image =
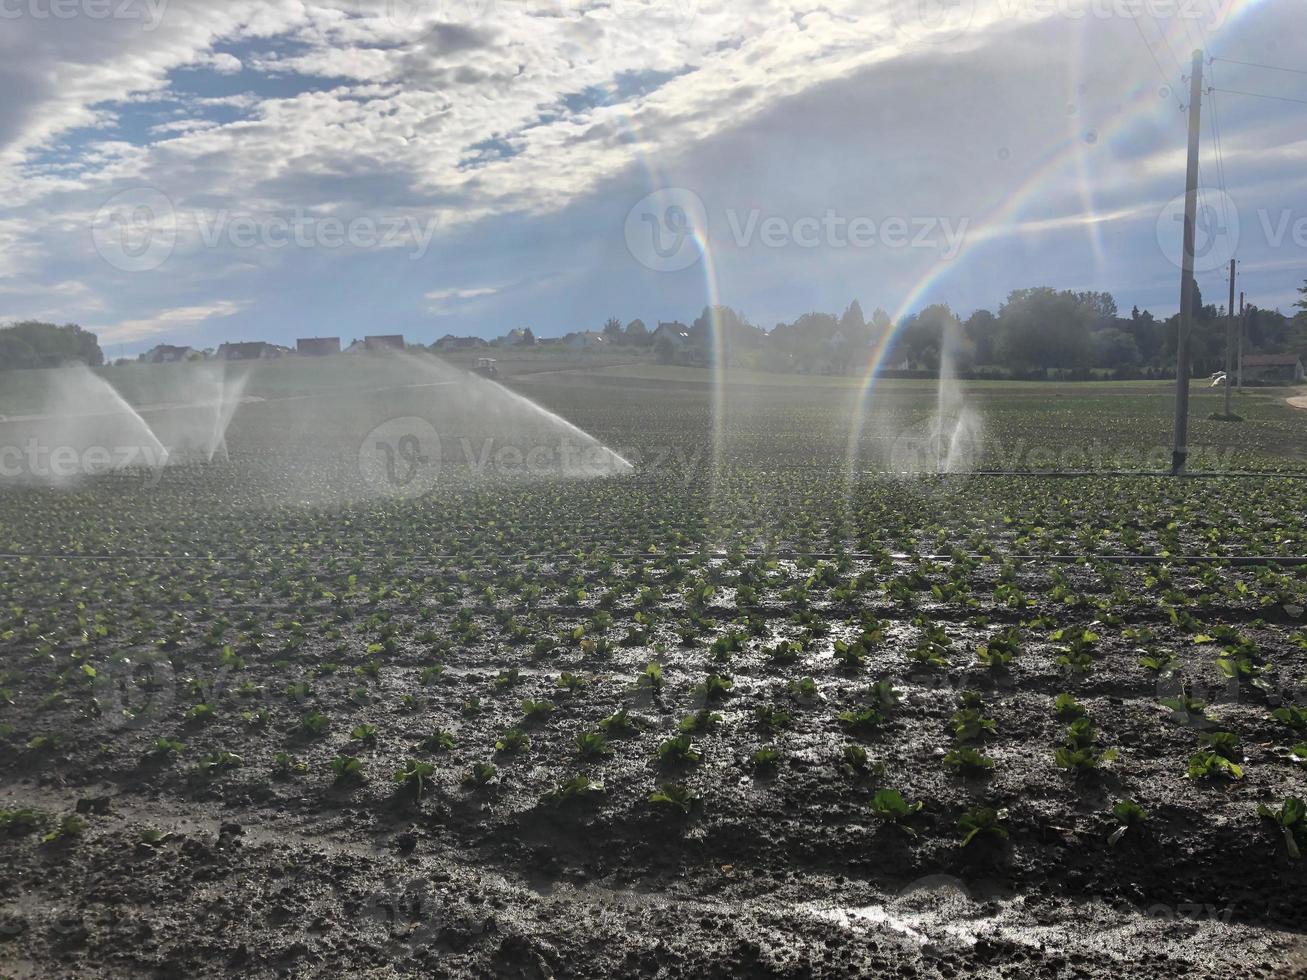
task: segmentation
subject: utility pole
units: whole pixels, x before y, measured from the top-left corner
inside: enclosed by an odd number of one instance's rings
[[[1246,332],[1247,308],[1245,302],[1244,294],[1241,290],[1239,299],[1240,315],[1237,358],[1237,384],[1241,391],[1243,387],[1243,350],[1244,336]]]
[[[1225,369],[1224,414],[1228,420],[1231,415],[1231,380],[1235,324],[1235,312],[1234,308],[1235,294],[1236,260],[1231,257],[1230,264],[1229,301],[1227,308],[1227,335]]]
[[[1173,452],[1171,475],[1182,475],[1186,468],[1190,356],[1189,347],[1193,315],[1193,302],[1195,235],[1195,218],[1197,198],[1203,56],[1202,49],[1193,51],[1189,108],[1188,149],[1182,259],[1181,298],[1177,344],[1177,370]]]

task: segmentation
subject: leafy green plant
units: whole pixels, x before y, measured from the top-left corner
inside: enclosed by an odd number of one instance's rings
[[[592,798],[604,793],[605,789],[603,782],[599,780],[594,780],[584,774],[578,774],[559,784],[541,796],[541,802],[547,805],[556,806]]]
[[[307,763],[285,752],[279,752],[274,756],[273,771],[281,775],[296,775],[305,773],[308,769]]]
[[[367,723],[361,723],[352,729],[350,733],[350,739],[365,745],[375,745],[378,735],[378,731],[375,726]]]
[[[1243,769],[1237,764],[1214,751],[1199,751],[1191,756],[1187,763],[1187,778],[1208,780],[1220,777],[1226,777],[1237,780],[1243,778]]]
[[[1126,799],[1118,802],[1111,807],[1110,813],[1112,817],[1119,825],[1109,836],[1108,841],[1109,845],[1115,846],[1132,826],[1138,826],[1147,820],[1147,812],[1133,800]]]
[[[510,728],[501,735],[495,742],[495,750],[498,753],[507,755],[521,753],[530,747],[530,740],[527,734],[519,728]]]
[[[419,801],[434,776],[434,768],[429,764],[413,759],[408,759],[403,766],[395,771],[392,777],[400,791],[409,794]]]
[[[728,676],[714,673],[710,673],[701,684],[697,685],[694,690],[708,702],[714,702],[724,700],[731,694],[734,681]]]
[[[521,707],[525,720],[529,722],[540,723],[546,721],[555,710],[556,706],[553,702],[546,700],[540,700],[524,699],[521,703]]]
[[[1071,693],[1063,692],[1056,696],[1054,704],[1055,715],[1059,720],[1072,721],[1087,714],[1087,710]]]
[[[1270,712],[1272,717],[1296,732],[1307,731],[1307,707],[1292,705],[1287,705],[1274,709]]]
[[[11,810],[0,810],[0,833],[13,837],[25,836],[35,832],[48,823],[48,815],[29,808],[20,808]]]
[[[446,729],[438,729],[423,738],[419,745],[421,750],[434,753],[452,751],[456,746],[456,740],[454,734]]]
[[[684,733],[661,742],[656,750],[657,757],[663,764],[668,766],[690,764],[694,763],[700,760],[702,756],[702,748],[694,742],[691,736]]]
[[[612,750],[603,731],[580,732],[576,737],[577,754],[582,758],[595,759],[612,754]]]
[[[961,743],[981,741],[988,736],[994,734],[996,727],[996,723],[994,719],[984,716],[981,709],[973,707],[963,707],[954,712],[950,719],[956,741]]]
[[[1257,811],[1260,817],[1272,820],[1280,828],[1289,858],[1298,860],[1301,856],[1297,838],[1307,833],[1307,806],[1302,799],[1295,797],[1287,797],[1278,810],[1273,810],[1264,804],[1258,804]]]
[[[948,752],[943,758],[943,763],[946,768],[958,775],[966,776],[971,775],[977,775],[991,771],[995,765],[993,760],[971,747],[957,747]]]
[[[1009,835],[1006,825],[1007,811],[1003,809],[997,810],[983,805],[966,810],[959,818],[957,824],[964,835],[961,841],[962,848],[968,846],[979,836],[989,836],[999,839],[1006,839]]]
[[[1007,668],[1020,651],[1020,632],[1015,626],[1002,631],[977,647],[976,656],[979,663],[993,670]]]
[[[599,730],[609,737],[620,737],[634,733],[637,729],[636,724],[625,707],[601,720],[598,724]]]
[[[762,746],[753,752],[750,758],[750,762],[754,769],[763,772],[773,771],[779,766],[781,759],[781,752],[774,746]]]
[[[691,734],[699,734],[711,731],[718,727],[722,721],[722,715],[705,708],[686,716],[679,721],[678,727],[681,732]]]
[[[664,674],[662,666],[654,662],[647,664],[643,672],[637,679],[637,687],[647,690],[654,694],[661,694],[664,684]]]
[[[496,778],[497,768],[490,762],[476,762],[470,769],[462,775],[461,781],[464,786],[475,787],[483,787],[488,785]]]
[[[324,714],[314,711],[303,715],[300,722],[300,728],[303,733],[311,737],[318,737],[325,733],[330,723],[328,718]]]
[[[68,814],[63,816],[55,827],[41,836],[40,842],[45,845],[60,843],[65,843],[80,837],[90,825],[86,820],[75,814]]]
[[[682,816],[688,816],[699,803],[699,797],[683,784],[669,783],[663,785],[648,795],[648,802],[657,809],[674,812]]]
[[[204,777],[210,777],[243,765],[243,758],[235,753],[223,750],[218,750],[206,754],[197,762],[194,770],[197,775]]]
[[[343,784],[362,783],[365,778],[362,761],[355,757],[338,755],[332,759],[330,764],[336,783]]]
[[[909,825],[909,821],[923,809],[924,804],[919,801],[909,804],[898,790],[883,788],[875,793],[871,801],[872,812],[880,820],[897,825],[911,836],[916,836],[916,831]]]

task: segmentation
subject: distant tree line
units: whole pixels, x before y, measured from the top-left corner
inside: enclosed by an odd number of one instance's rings
[[[661,361],[703,366],[711,360],[714,320],[720,333],[724,358],[729,364],[767,370],[791,370],[812,373],[861,373],[883,346],[882,369],[891,374],[932,375],[938,372],[944,336],[953,334],[956,367],[964,376],[1006,378],[1158,378],[1174,375],[1179,314],[1162,319],[1136,307],[1123,317],[1111,293],[1035,287],[1013,290],[996,312],[980,308],[962,320],[947,304],[934,304],[903,318],[895,330],[890,315],[878,307],[868,319],[855,299],[842,314],[809,312],[789,323],[778,323],[769,331],[751,323],[742,312],[724,306],[706,307],[688,328],[688,340],[682,344],[658,339],[637,319],[624,329],[614,317],[603,330],[615,343],[636,347],[654,346]],[[1302,286],[1294,317],[1253,306],[1248,309],[1244,353],[1307,353],[1307,284]],[[1196,283],[1191,348],[1195,375],[1224,369],[1226,324],[1224,305],[1205,304]]]
[[[24,321],[0,328],[0,369],[54,367],[70,361],[80,361],[91,366],[98,366],[104,363],[104,357],[98,343],[96,335],[74,324],[58,325],[33,321]]]

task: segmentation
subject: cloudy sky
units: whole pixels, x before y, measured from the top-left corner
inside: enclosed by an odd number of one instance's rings
[[[80,323],[97,332],[111,356],[166,342],[211,346],[224,340],[396,332],[425,343],[449,332],[495,336],[522,325],[546,335],[600,327],[606,317],[690,320],[706,302],[728,303],[766,327],[813,309],[841,311],[852,298],[898,315],[941,300],[960,312],[999,305],[1009,289],[1033,285],[1112,291],[1119,303],[1172,313],[1178,296],[1176,197],[1183,189],[1188,62],[1195,45],[1208,50],[1203,130],[1200,283],[1208,301],[1224,302],[1224,261],[1236,250],[1249,299],[1288,310],[1307,269],[1307,75],[1236,63],[1307,68],[1300,0],[352,0],[0,0],[0,322],[27,317]]]

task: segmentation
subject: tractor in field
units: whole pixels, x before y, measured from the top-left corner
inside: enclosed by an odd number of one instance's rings
[[[475,372],[485,377],[492,378],[497,377],[499,373],[495,359],[486,357],[479,357],[476,363]]]

